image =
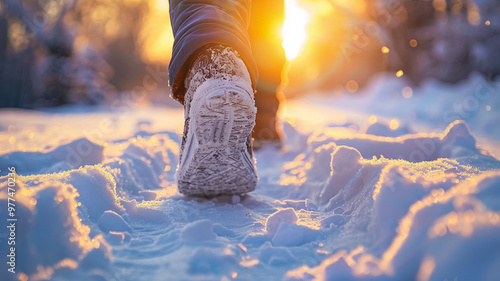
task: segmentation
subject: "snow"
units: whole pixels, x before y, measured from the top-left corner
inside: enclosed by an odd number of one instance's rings
[[[181,239],[185,241],[205,241],[212,240],[216,238],[216,236],[213,232],[213,221],[206,219],[197,221],[188,224],[181,230]]]
[[[106,233],[111,232],[127,232],[132,233],[132,229],[130,226],[121,216],[114,212],[109,210],[110,211],[105,211],[105,212],[100,218],[97,224],[102,231]]]
[[[183,123],[183,109],[153,106],[144,108],[133,106],[118,109],[99,107],[69,107],[40,111],[5,109],[0,110],[0,218],[7,222],[8,167],[13,166],[17,169],[16,206],[16,276],[2,268],[0,280],[167,280],[496,280],[500,273],[500,163],[494,156],[500,154],[499,108],[500,104],[500,86],[475,74],[457,86],[430,81],[417,88],[402,78],[385,75],[377,78],[360,93],[333,96],[315,95],[288,101],[283,115],[286,140],[283,148],[265,147],[255,152],[260,181],[255,192],[240,196],[222,196],[210,199],[185,197],[177,193],[174,178]],[[3,227],[0,231],[0,264],[7,264],[9,228]]]
[[[298,218],[293,208],[285,208],[287,209],[282,209],[270,215],[267,219],[265,223],[266,227],[266,231],[269,236],[274,237],[278,229],[281,225],[283,223],[291,224],[295,224],[297,222]]]

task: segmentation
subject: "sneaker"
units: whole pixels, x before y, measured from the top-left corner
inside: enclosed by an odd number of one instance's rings
[[[256,110],[253,90],[247,68],[236,52],[229,48],[219,46],[208,49],[200,54],[188,73],[185,84],[187,90],[184,97],[185,109],[185,124],[183,140],[181,145],[180,158],[176,176],[179,192],[185,195],[194,196],[216,196],[248,193],[254,190],[258,180],[252,148],[252,139],[251,135],[255,122]]]

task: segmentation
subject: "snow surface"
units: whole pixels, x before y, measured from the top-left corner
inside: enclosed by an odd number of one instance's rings
[[[417,88],[400,79],[387,76],[378,77],[362,93],[332,97],[319,95],[288,102],[284,114],[285,146],[281,149],[266,147],[256,152],[260,181],[255,192],[244,196],[222,196],[214,199],[188,198],[177,194],[174,177],[183,122],[183,109],[158,107],[137,108],[133,105],[117,108],[68,107],[42,111],[0,110],[0,216],[5,224],[7,216],[7,167],[14,166],[18,172],[16,198],[17,229],[16,276],[6,271],[8,229],[0,227],[0,280],[156,280],[498,280],[500,273],[500,164],[494,155],[500,155],[500,86],[475,74],[462,84],[448,85],[431,81]]]

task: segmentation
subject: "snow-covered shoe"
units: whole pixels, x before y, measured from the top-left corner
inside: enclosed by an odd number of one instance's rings
[[[185,96],[185,116],[186,120],[183,140],[181,147],[179,164],[176,175],[179,192],[186,195],[195,196],[214,196],[226,194],[240,194],[250,192],[255,189],[258,180],[253,156],[251,132],[255,124],[256,111],[253,91],[248,71],[242,60],[238,58],[237,54],[229,48],[220,46],[207,50],[199,55],[199,59],[194,63],[186,79],[185,85],[187,90]]]

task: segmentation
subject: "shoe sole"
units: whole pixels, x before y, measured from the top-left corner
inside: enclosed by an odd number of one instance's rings
[[[190,116],[190,124],[184,152],[178,170],[177,179],[179,192],[186,195],[195,196],[207,196],[230,195],[247,193],[254,190],[258,180],[254,161],[247,148],[247,142],[255,123],[255,117],[256,111],[253,98],[248,90],[227,81],[215,84],[208,81],[198,88],[191,103]]]

